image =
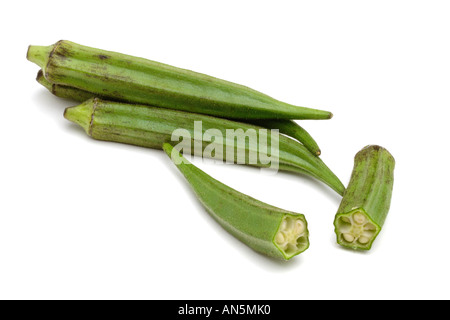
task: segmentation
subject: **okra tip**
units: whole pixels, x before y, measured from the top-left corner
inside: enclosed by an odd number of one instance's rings
[[[295,114],[291,116],[285,117],[284,118],[285,119],[302,120],[328,120],[334,117],[332,112],[323,110],[306,108],[300,107],[299,114]],[[280,117],[280,119],[283,119],[283,117]]]
[[[385,157],[389,158],[391,162],[392,161],[395,165],[395,159],[391,153],[385,148],[381,146],[372,144],[374,145],[368,145],[366,146],[362,149],[355,155],[355,159],[364,155],[372,153],[381,153],[385,155]]]
[[[64,112],[64,117],[68,120],[73,122],[81,126],[85,130],[88,135],[89,133],[92,119],[98,99],[94,98],[86,101],[79,105],[71,107],[66,108]]]
[[[39,46],[31,45],[28,47],[27,54],[27,60],[28,60],[36,64],[42,69],[44,70],[51,52],[53,50],[54,46],[55,45],[45,46]]]

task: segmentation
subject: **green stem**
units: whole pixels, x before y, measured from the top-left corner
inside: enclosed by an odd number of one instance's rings
[[[32,62],[38,65],[45,73],[45,68],[48,62],[48,60],[53,49],[54,49],[55,45],[45,46],[40,46],[30,45],[28,48],[27,55],[27,59]]]

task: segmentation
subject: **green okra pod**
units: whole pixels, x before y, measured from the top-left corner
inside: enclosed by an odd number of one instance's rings
[[[384,148],[375,145],[371,145],[366,147],[356,154],[354,162],[354,166],[351,178],[340,205],[334,220],[335,232],[337,237],[337,241],[340,245],[354,249],[369,250],[380,231],[384,223],[390,207],[393,186],[395,161],[391,154]]]
[[[248,121],[254,124],[260,126],[271,129],[278,129],[281,133],[291,137],[297,140],[303,144],[311,153],[317,156],[321,155],[321,151],[317,143],[311,135],[302,127],[292,120],[286,120],[282,119],[278,120],[274,119],[260,119]]]
[[[301,144],[294,140],[282,135],[277,136],[277,154],[271,154],[272,159],[271,163],[264,161],[262,156],[266,156],[272,140],[266,145],[267,149],[261,144],[265,139],[262,135],[268,130],[258,126],[194,113],[140,105],[132,105],[123,103],[107,101],[95,98],[74,107],[70,107],[65,110],[64,116],[69,120],[78,124],[83,127],[87,134],[95,139],[118,142],[153,148],[162,149],[163,144],[172,141],[174,132],[180,129],[189,137],[187,146],[183,137],[183,152],[196,153],[196,146],[200,148],[203,156],[224,159],[224,155],[228,155],[229,148],[233,149],[231,161],[261,167],[268,167],[275,162],[280,169],[312,176],[325,183],[342,196],[345,188],[341,182],[336,176],[324,163],[321,159],[313,155]],[[241,144],[230,132],[248,134],[248,139],[244,136]],[[214,139],[208,140],[203,138],[214,132]],[[211,148],[212,140],[214,140],[214,157]],[[201,123],[201,129],[196,128],[196,123]],[[240,153],[245,157],[237,158]],[[250,140],[257,142],[252,144]]]
[[[93,94],[94,93],[79,89],[68,86],[55,84],[49,82],[44,76],[42,69],[40,69],[36,77],[36,81],[46,88],[54,95],[61,98],[73,100],[78,102],[82,102],[90,99],[96,97],[102,98],[102,96]]]
[[[272,206],[248,196],[216,180],[192,164],[169,144],[165,143],[162,147],[189,183],[200,201],[212,217],[225,229],[235,237],[256,251],[278,259],[288,260],[306,250],[309,246],[307,223],[304,215],[288,211]]]
[[[282,119],[281,120],[263,119],[256,120],[241,120],[244,122],[252,123],[259,126],[270,129],[278,129],[281,133],[289,136],[299,141],[313,154],[319,156],[321,153],[320,149],[316,142],[308,132],[294,121]],[[42,70],[39,70],[36,80],[42,85],[47,88],[50,92],[59,97],[69,99],[80,102],[96,97],[103,98],[99,96],[91,92],[67,86],[55,84],[51,84],[44,76]]]
[[[331,112],[296,106],[282,102],[247,87],[206,75],[145,59],[84,46],[68,41],[61,40],[51,46],[29,46],[27,58],[41,67],[47,80],[51,83],[63,85],[88,91],[111,100],[156,106],[235,119],[328,119],[332,117]]]

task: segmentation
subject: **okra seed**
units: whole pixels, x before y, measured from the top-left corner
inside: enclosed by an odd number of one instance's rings
[[[364,230],[376,230],[376,228],[372,223],[368,223],[364,226]]]
[[[295,224],[295,232],[298,236],[299,235],[304,231],[304,226],[302,222],[303,221],[297,220]]]
[[[345,241],[349,242],[353,242],[354,240],[354,236],[348,233],[344,233],[346,234],[343,234],[343,237]]]
[[[277,244],[281,244],[280,245],[284,243],[285,241],[285,237],[282,232],[278,232],[276,236],[276,240]]]
[[[363,224],[366,220],[365,216],[361,213],[358,212],[353,215],[353,219],[355,222],[355,223],[359,224]]]
[[[369,238],[365,236],[361,236],[360,238],[359,236],[358,242],[362,243],[360,244],[365,244],[369,242]]]
[[[351,223],[351,221],[349,217],[343,216],[342,215],[341,220],[346,223]]]

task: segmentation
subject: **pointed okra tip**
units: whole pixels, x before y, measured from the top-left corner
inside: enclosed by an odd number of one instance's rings
[[[307,227],[307,223],[303,215],[295,215],[285,214],[282,219],[273,240],[274,245],[279,249],[285,259],[288,260],[297,255],[308,249],[309,245],[309,233]]]
[[[79,125],[83,128],[88,135],[90,134],[90,130],[95,110],[99,100],[98,98],[93,98],[86,101],[79,105],[71,107],[66,108],[64,112],[64,116],[66,119]]]
[[[365,211],[363,208],[358,208],[349,212],[337,214],[334,223],[337,242],[342,246],[354,249],[363,250],[369,250],[371,247],[373,242],[377,236],[381,229],[379,225],[373,221]]]

